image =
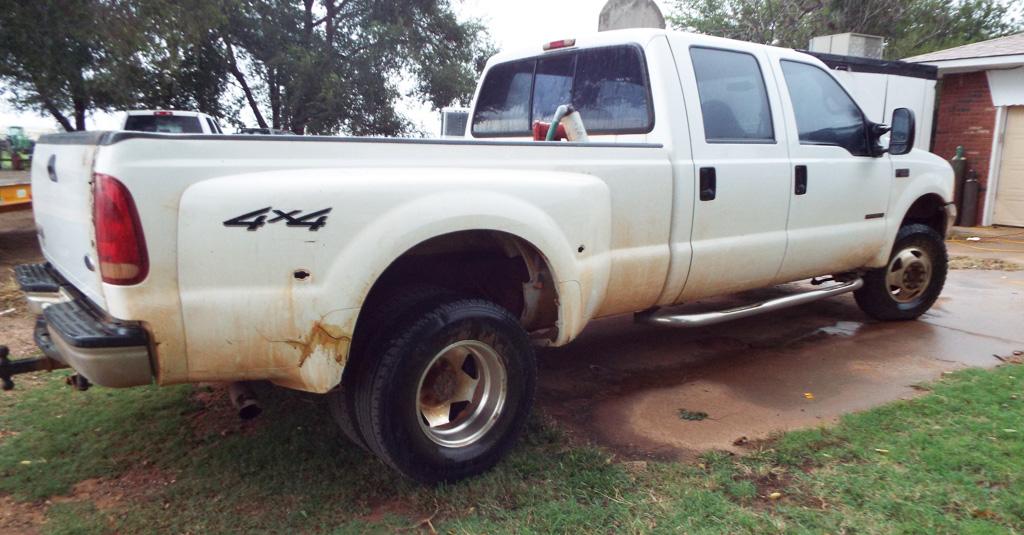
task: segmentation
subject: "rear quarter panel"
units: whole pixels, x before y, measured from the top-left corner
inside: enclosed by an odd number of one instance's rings
[[[375,279],[402,253],[428,238],[462,230],[499,230],[523,238],[545,254],[560,283],[562,306],[577,313],[580,307],[579,279],[608,279],[610,192],[601,180],[573,173],[452,169],[410,170],[352,168],[253,173],[220,177],[193,185],[182,194],[179,210],[177,266],[187,343],[189,378],[194,381],[233,378],[263,378],[294,388],[323,393],[339,383],[360,306]],[[226,220],[268,207],[289,213],[300,209],[304,215],[331,207],[322,228],[290,226],[271,211],[264,224],[253,228],[224,225]],[[576,248],[585,242],[589,250],[582,255]],[[309,275],[296,279],[297,270]]]

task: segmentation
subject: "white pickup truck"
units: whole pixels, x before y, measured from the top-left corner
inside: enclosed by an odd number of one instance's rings
[[[796,51],[678,32],[627,29],[557,42],[491,58],[477,90],[467,134],[476,140],[434,140],[277,136],[218,136],[123,132],[87,132],[43,136],[36,148],[32,179],[39,238],[47,263],[18,268],[17,278],[40,315],[36,335],[47,367],[70,365],[78,383],[110,386],[267,380],[286,387],[328,395],[333,414],[351,439],[409,477],[426,482],[463,478],[493,466],[521,432],[535,393],[534,347],[569,344],[595,318],[631,313],[647,324],[673,326],[705,325],[851,291],[866,314],[881,320],[908,320],[923,314],[940,294],[948,267],[943,237],[950,224],[953,177],[949,164],[929,153],[913,149],[914,115],[903,108],[893,113],[892,129],[870,122],[820,60]],[[737,309],[682,315],[658,308],[813,277],[823,285],[813,290]],[[573,104],[589,132],[589,142],[531,141],[533,121],[546,121],[563,104]]]

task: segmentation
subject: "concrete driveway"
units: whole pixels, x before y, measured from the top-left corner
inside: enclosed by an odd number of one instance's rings
[[[595,321],[575,344],[540,352],[539,405],[574,433],[631,457],[686,457],[708,449],[745,450],[743,442],[769,436],[772,432],[825,423],[844,413],[915,395],[915,384],[935,379],[945,371],[970,366],[994,366],[1024,348],[1024,271],[951,270],[945,290],[937,305],[918,322],[876,323],[862,314],[848,295],[769,315],[696,330],[673,330],[633,324],[631,316]],[[10,274],[13,264],[41,261],[30,212],[0,213],[0,313],[0,343],[9,345],[15,357],[36,352],[31,337],[33,323]],[[1024,229],[994,229],[990,238],[950,243],[950,251],[961,265],[984,266],[993,259],[1024,264]],[[713,307],[735,306],[799,290],[798,284],[693,305]],[[680,410],[708,414],[705,420],[680,419]],[[1000,243],[1017,239],[1004,235],[1020,231],[1020,243]]]
[[[780,431],[826,423],[842,415],[920,393],[919,384],[940,378],[941,373],[967,367],[992,367],[1024,350],[1024,271],[970,270],[951,270],[944,291],[934,308],[918,321],[889,323],[873,322],[858,309],[851,294],[769,315],[693,330],[675,330],[634,324],[630,316],[594,322],[575,344],[541,352],[539,403],[549,414],[568,425],[575,435],[605,445],[625,456],[685,458],[711,448],[743,452],[755,441]],[[713,307],[734,306],[800,290],[800,284],[695,305]],[[1024,263],[1024,254],[1002,257]]]

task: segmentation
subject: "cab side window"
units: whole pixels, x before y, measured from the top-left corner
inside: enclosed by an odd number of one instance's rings
[[[761,69],[755,57],[747,53],[710,48],[692,47],[690,53],[695,73],[704,124],[705,138],[708,143],[775,143],[775,138],[771,110]]]
[[[870,155],[866,122],[860,108],[833,77],[817,66],[793,61],[782,61],[781,64],[798,128],[800,143],[806,145],[830,145],[843,147],[854,155],[861,156]]]
[[[499,135],[509,133],[525,133],[530,131],[530,103],[534,74],[535,60],[505,63],[495,66],[489,72],[483,83],[477,103],[472,126],[474,133],[480,135]]]
[[[572,102],[579,111],[588,129],[595,132],[627,133],[632,132],[648,132],[654,126],[643,58],[636,47],[610,47],[582,51],[578,56]]]

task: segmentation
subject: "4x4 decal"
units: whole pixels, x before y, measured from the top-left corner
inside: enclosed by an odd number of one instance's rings
[[[305,227],[310,231],[317,231],[326,224],[327,216],[333,209],[329,208],[320,210],[301,216],[302,210],[290,210],[286,211],[265,207],[222,222],[227,227],[245,227],[249,231],[255,231],[267,224],[271,224],[281,221],[286,221],[286,227]],[[271,211],[274,216],[268,220]]]

